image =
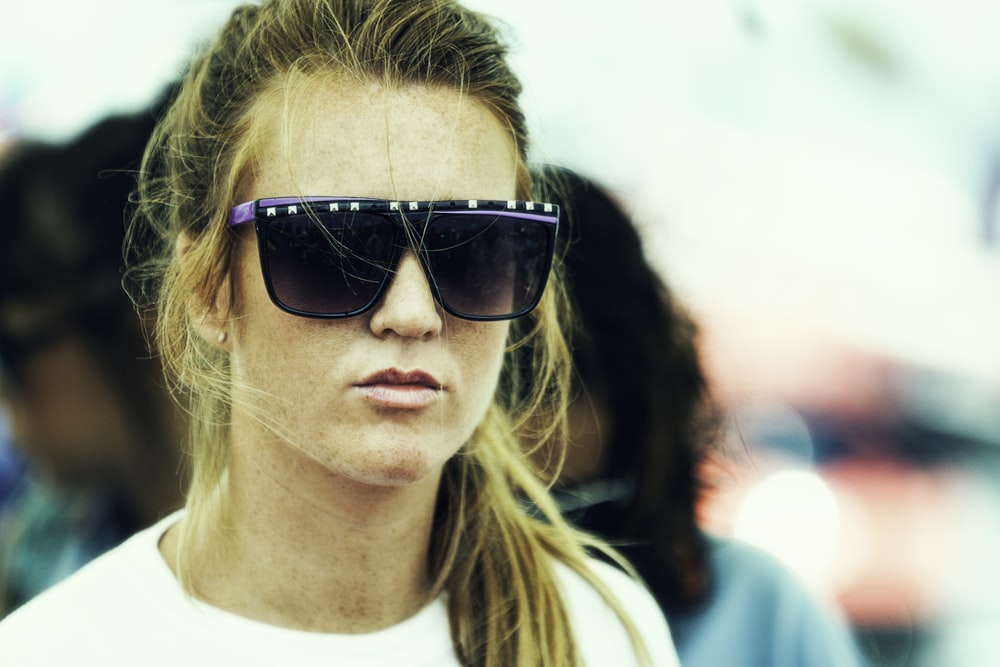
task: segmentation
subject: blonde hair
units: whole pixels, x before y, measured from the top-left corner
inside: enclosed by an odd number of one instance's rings
[[[236,245],[227,227],[228,212],[253,169],[259,142],[253,102],[263,93],[294,74],[317,75],[330,72],[387,85],[424,85],[455,90],[492,112],[517,148],[519,198],[530,199],[532,183],[526,167],[527,136],[525,119],[516,101],[522,88],[505,61],[506,51],[494,27],[480,16],[448,0],[273,0],[237,8],[215,42],[196,60],[149,144],[140,180],[130,243],[149,252],[132,270],[158,309],[156,340],[172,390],[192,407],[191,480],[180,543],[178,569],[183,586],[193,594],[192,551],[225,503],[231,407],[228,357],[200,337],[190,295],[210,305],[226,290]],[[581,662],[552,567],[553,556],[586,578],[619,613],[642,660],[649,661],[642,640],[613,595],[586,565],[587,548],[606,549],[601,543],[572,529],[563,519],[515,434],[526,428],[542,429],[532,440],[542,441],[562,430],[571,363],[560,323],[566,309],[561,280],[555,274],[534,312],[512,323],[509,344],[512,349],[533,340],[530,367],[518,366],[520,355],[507,353],[494,402],[462,452],[446,463],[431,544],[433,592],[445,592],[456,653],[463,664],[488,666],[525,665],[571,666]],[[173,246],[182,233],[194,241],[182,264]]]

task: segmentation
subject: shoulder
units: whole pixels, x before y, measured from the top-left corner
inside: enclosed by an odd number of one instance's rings
[[[707,597],[696,610],[670,614],[670,622],[679,654],[687,665],[723,664],[728,660],[739,659],[752,666],[841,667],[859,665],[856,648],[845,621],[836,610],[821,603],[780,561],[753,546],[735,541],[711,537],[707,543],[710,589]]]
[[[713,580],[719,583],[720,590],[723,584],[728,587],[734,586],[758,588],[765,588],[772,591],[782,591],[797,595],[805,592],[793,574],[773,556],[749,544],[734,540],[715,537],[708,537],[706,555]]]
[[[625,661],[625,656],[634,655],[631,642],[619,617],[597,589],[580,574],[565,564],[557,561],[555,570],[567,608],[576,638],[586,665],[629,665],[638,663]],[[666,667],[679,664],[666,621],[656,602],[645,586],[617,568],[592,558],[586,566],[609,590],[618,601],[644,640],[656,666]]]
[[[712,586],[710,596],[714,603],[742,604],[751,599],[755,606],[766,605],[775,612],[819,608],[818,600],[790,570],[773,556],[751,545],[737,541],[709,537],[707,555]]]
[[[154,603],[149,590],[151,583],[148,572],[161,568],[162,581],[171,576],[157,549],[158,538],[168,525],[165,521],[138,533],[119,546],[92,561],[62,582],[45,591],[0,621],[0,644],[3,648],[5,666],[38,665],[90,664],[86,656],[98,656],[107,650],[106,643],[113,641],[112,634],[134,626],[143,615],[143,607]]]
[[[598,559],[589,559],[586,564],[588,568],[615,596],[628,611],[651,617],[663,622],[663,617],[654,599],[641,582],[637,581],[620,569]],[[556,562],[555,570],[564,594],[569,599],[591,606],[606,607],[607,605],[600,593],[580,574],[562,562]]]

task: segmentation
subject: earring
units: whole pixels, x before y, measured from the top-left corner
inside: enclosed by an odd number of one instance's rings
[[[224,331],[220,330],[217,335],[216,339],[218,344],[224,344],[227,338],[227,333]]]

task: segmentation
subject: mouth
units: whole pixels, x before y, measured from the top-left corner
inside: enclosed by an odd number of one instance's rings
[[[397,369],[388,369],[374,373],[355,385],[365,399],[380,407],[400,409],[419,409],[425,407],[438,400],[444,388],[440,381],[424,371],[401,371]]]

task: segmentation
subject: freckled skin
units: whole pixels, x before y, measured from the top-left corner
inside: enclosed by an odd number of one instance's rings
[[[471,434],[492,399],[509,324],[468,322],[445,314],[433,300],[416,258],[405,257],[389,290],[373,311],[354,318],[328,321],[294,317],[275,308],[265,292],[255,245],[248,235],[237,265],[235,315],[231,358],[235,381],[268,392],[278,399],[267,402],[293,441],[284,443],[289,459],[304,454],[336,474],[371,484],[408,484],[434,474]],[[287,145],[276,132],[246,199],[295,194],[366,196],[400,199],[515,197],[515,170],[510,144],[489,112],[449,91],[418,89],[387,92],[376,87],[347,95],[327,82],[330,95],[321,92],[293,116]],[[361,400],[352,386],[374,372],[389,368],[427,371],[445,387],[437,403],[421,411],[382,410]],[[237,439],[274,439],[251,422],[244,427],[238,422]]]

